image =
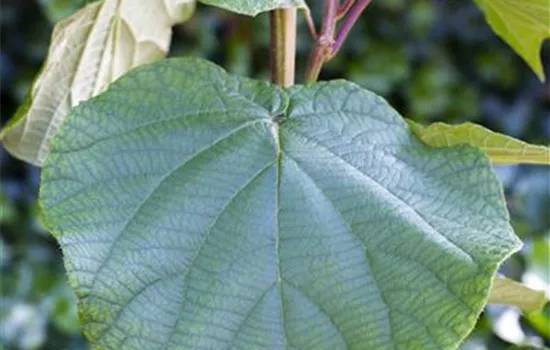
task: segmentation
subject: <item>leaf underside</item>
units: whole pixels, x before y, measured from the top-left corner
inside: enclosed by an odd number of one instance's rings
[[[222,8],[227,10],[233,12],[250,16],[255,16],[261,13],[280,8],[299,7],[305,7],[305,0],[198,0],[202,3]]]
[[[430,146],[439,148],[467,144],[478,148],[485,152],[494,164],[537,164],[550,165],[550,147],[539,145],[533,145],[506,135],[497,133],[473,123],[466,123],[455,125],[451,125],[439,122],[424,126],[411,120],[407,120],[412,131],[425,143]]]
[[[540,53],[543,42],[550,37],[550,3],[546,0],[474,0],[485,14],[487,21],[495,33],[505,41],[520,55],[536,74],[541,81],[545,81],[545,76]]]
[[[201,60],[171,59],[135,70],[113,84],[107,92],[75,108],[56,137],[42,174],[41,205],[46,224],[61,244],[70,281],[78,297],[85,333],[95,347],[116,349],[455,349],[474,325],[486,301],[497,265],[520,246],[510,227],[501,189],[485,156],[475,148],[464,146],[433,150],[416,140],[403,120],[383,99],[349,82],[337,81],[283,90],[268,83],[230,76],[217,66]]]
[[[174,24],[186,20],[194,10],[194,0],[106,0],[90,4],[73,15],[55,26],[47,58],[39,74],[33,83],[26,99],[10,123],[0,134],[0,138],[5,148],[14,156],[38,166],[42,165],[49,151],[49,144],[71,108],[105,90],[110,83],[134,67],[163,58],[167,53],[171,38],[171,28]]]

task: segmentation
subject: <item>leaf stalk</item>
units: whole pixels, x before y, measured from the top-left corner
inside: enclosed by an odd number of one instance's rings
[[[270,58],[271,64],[272,82],[282,87],[288,87],[294,85],[295,75],[296,36],[296,18],[297,12],[296,8],[287,8],[283,9],[278,9],[270,12],[270,25],[271,41]]]

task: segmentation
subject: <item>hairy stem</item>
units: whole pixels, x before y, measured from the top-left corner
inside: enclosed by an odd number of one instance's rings
[[[325,0],[324,14],[322,28],[320,35],[317,38],[316,44],[310,56],[306,72],[305,83],[310,84],[316,82],[318,78],[323,65],[332,55],[332,48],[334,43],[334,39],[336,27],[338,9],[339,5],[339,0]]]
[[[278,9],[270,12],[271,49],[270,56],[271,64],[272,82],[282,87],[288,87],[294,85],[295,75],[296,36],[296,8],[290,8],[286,9]]]
[[[332,50],[331,56],[333,57],[338,53],[347,37],[351,29],[365,9],[373,0],[358,0],[354,7],[350,9],[349,15],[346,19],[334,43]]]

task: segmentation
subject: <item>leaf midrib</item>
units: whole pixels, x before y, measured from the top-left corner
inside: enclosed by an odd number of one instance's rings
[[[346,228],[348,233],[359,243],[363,250],[366,263],[368,267],[367,274],[371,276],[374,282],[374,286],[378,294],[388,313],[387,317],[389,334],[389,339],[388,343],[393,345],[394,349],[396,346],[392,339],[393,332],[390,311],[391,309],[388,302],[382,293],[379,287],[379,283],[372,267],[372,260],[370,256],[370,253],[362,239],[358,236],[356,234],[351,227],[349,222],[345,220],[341,213],[329,198],[324,191],[306,170],[301,166],[299,162],[287,154],[286,158],[292,161],[296,166],[317,190],[318,192],[336,215],[339,220]],[[337,324],[333,321],[331,316],[325,310],[321,308],[322,311],[326,313],[329,318],[338,331],[342,334],[342,338],[346,341],[346,339],[343,335],[342,331]],[[306,295],[313,300],[307,293]]]

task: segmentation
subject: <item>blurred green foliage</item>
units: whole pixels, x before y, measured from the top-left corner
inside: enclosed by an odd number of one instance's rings
[[[438,121],[453,122],[472,121],[532,143],[548,144],[550,139],[550,87],[540,83],[518,56],[491,32],[481,13],[471,1],[441,0],[376,0],[353,30],[341,53],[323,69],[322,79],[347,78],[384,96],[404,115],[421,122]],[[86,343],[80,334],[74,296],[67,285],[59,247],[40,225],[36,200],[38,192],[39,170],[14,159],[1,148],[0,234],[0,349],[87,349]],[[87,0],[7,0],[1,2],[1,51],[0,56],[2,125],[13,115],[44,59],[54,23],[76,11]],[[268,19],[265,14],[253,19],[234,15],[221,10],[200,6],[192,20],[175,29],[171,56],[192,55],[206,57],[234,73],[264,79],[269,77],[268,53],[269,49]],[[502,266],[501,274],[547,290],[550,283],[550,171],[548,167],[516,166],[495,168],[504,186],[514,228],[526,246]],[[510,308],[489,306],[483,314],[473,334],[463,345],[463,349],[530,349],[550,346],[550,310],[548,306],[541,313],[525,316]],[[303,18],[300,22],[297,62],[300,80],[312,43]],[[316,19],[320,18],[321,2],[311,0],[309,4]],[[544,62],[550,62],[549,44],[543,50]]]

